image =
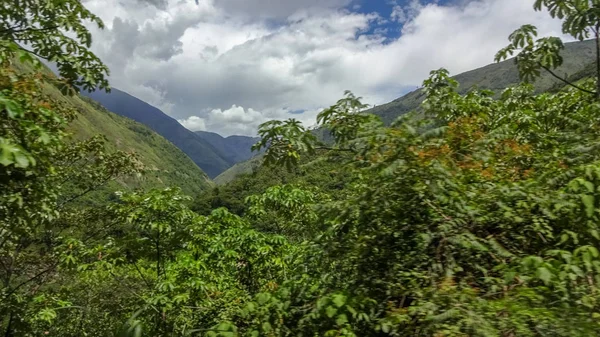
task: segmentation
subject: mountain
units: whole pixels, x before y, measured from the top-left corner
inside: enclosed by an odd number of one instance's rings
[[[119,150],[135,152],[148,172],[141,177],[129,177],[112,183],[94,195],[90,195],[87,201],[91,203],[105,197],[113,191],[120,189],[142,189],[174,187],[180,187],[187,195],[196,195],[211,188],[213,184],[205,173],[184,153],[166,139],[142,124],[128,118],[122,117],[107,110],[98,103],[87,97],[81,96],[63,96],[55,86],[47,85],[44,94],[55,99],[79,112],[76,119],[68,126],[75,140],[84,140],[100,134],[106,136],[108,150]],[[22,72],[32,72],[33,70],[27,65],[15,62],[15,68]],[[46,74],[52,76],[50,69],[45,69]]]
[[[208,142],[219,151],[219,154],[226,159],[229,163],[234,164],[245,161],[253,157],[256,153],[252,152],[251,147],[261,139],[259,137],[237,136],[236,135],[232,136],[224,137],[216,133],[204,131],[197,131],[196,134]]]
[[[90,93],[83,93],[87,96],[97,101],[107,109],[119,115],[132,119],[149,127],[168,140],[180,149],[192,159],[192,161],[212,178],[223,172],[234,164],[227,159],[212,145],[207,140],[182,126],[181,124],[158,109],[143,101],[118,89],[112,88],[111,93],[97,91]]]
[[[460,85],[459,92],[464,94],[472,88],[487,89],[500,93],[503,89],[520,84],[519,74],[513,58],[499,63],[495,63],[454,76]],[[559,75],[567,77],[572,82],[588,76],[593,68],[591,66],[595,61],[595,43],[592,39],[587,41],[566,43],[565,48],[561,53],[564,59],[564,64],[554,72]],[[387,125],[392,122],[398,117],[411,111],[417,110],[425,98],[425,94],[422,89],[418,89],[389,103],[374,107],[366,112],[380,116]],[[553,77],[549,73],[542,71],[541,77],[536,80],[534,84],[537,92],[557,90],[565,86],[563,82]]]

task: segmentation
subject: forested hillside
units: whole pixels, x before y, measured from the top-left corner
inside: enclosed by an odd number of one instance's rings
[[[442,337],[573,337],[600,336],[600,48],[591,55],[597,65],[562,79],[563,84],[542,92],[531,85],[545,73],[554,73],[570,62],[559,37],[538,37],[537,27],[524,25],[509,36],[509,45],[498,52],[496,62],[515,56],[520,84],[499,91],[473,90],[465,94],[445,69],[433,70],[423,84],[424,100],[417,111],[403,115],[393,124],[365,111],[367,105],[351,92],[317,115],[317,128],[331,133],[327,143],[296,119],[268,121],[260,125],[254,150],[263,154],[257,170],[202,194],[189,196],[177,187],[130,191],[121,187],[145,172],[151,152],[174,151],[170,144],[136,123],[122,119],[78,97],[78,90],[109,89],[107,66],[91,51],[90,24],[103,28],[103,22],[76,0],[0,4],[0,331],[6,336],[109,337],[176,336],[231,337],[385,336]],[[563,21],[563,33],[581,40],[593,36],[600,47],[600,3],[592,1],[537,0],[534,8]],[[38,58],[56,63],[59,77],[49,75]],[[94,198],[94,194],[118,186],[108,198]],[[88,138],[94,126],[106,136]],[[141,156],[129,150],[139,146]]]
[[[206,174],[201,170],[180,150],[167,140],[144,125],[108,111],[98,103],[84,96],[63,96],[56,87],[51,85],[44,85],[44,95],[58,101],[66,107],[77,111],[78,113],[67,129],[75,141],[82,141],[100,136],[105,137],[104,150],[109,152],[119,150],[135,154],[139,160],[143,173],[135,177],[124,177],[116,181],[108,182],[106,187],[90,196],[86,196],[87,200],[91,202],[95,199],[103,199],[113,192],[118,189],[133,190],[137,189],[148,190],[153,188],[180,187],[186,194],[195,195],[211,188],[212,183]],[[34,70],[29,66],[24,64],[15,64],[15,69],[22,73],[30,73]],[[47,76],[53,76],[49,70],[43,68],[43,73]]]

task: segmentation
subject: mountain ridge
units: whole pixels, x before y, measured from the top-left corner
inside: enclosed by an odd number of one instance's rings
[[[195,131],[196,134],[208,142],[219,151],[219,152],[232,166],[240,162],[242,162],[251,158],[256,154],[251,151],[252,145],[259,141],[260,137],[254,137],[235,135],[224,137],[215,132],[203,131]]]
[[[184,193],[191,195],[195,195],[212,187],[213,183],[203,171],[198,167],[178,148],[161,136],[146,126],[131,119],[116,114],[107,110],[97,102],[88,97],[81,95],[67,96],[62,94],[55,86],[47,84],[43,88],[42,95],[49,97],[78,112],[75,119],[68,125],[67,130],[73,141],[82,141],[98,135],[103,135],[106,139],[105,148],[110,151],[119,150],[135,152],[145,169],[145,173],[140,177],[124,177],[112,182],[97,191],[87,196],[81,200],[91,205],[106,199],[114,190],[144,190],[174,186],[181,188]],[[15,70],[21,73],[32,73],[36,71],[30,65],[16,61],[13,65]],[[48,76],[53,76],[53,72],[48,67],[44,67],[40,70]]]
[[[509,87],[517,85],[521,82],[518,71],[513,58],[497,63],[493,63],[452,76],[459,84],[459,93],[464,94],[475,88],[493,90],[498,96],[501,91]],[[562,66],[556,69],[555,73],[563,75],[573,82],[585,76],[585,69],[594,61],[595,45],[594,39],[565,43],[565,48],[561,51],[564,61]],[[388,103],[366,110],[365,113],[370,113],[380,116],[385,123],[389,124],[402,115],[418,109],[425,97],[425,91],[421,88],[408,93]],[[564,83],[546,72],[542,72],[540,77],[533,84],[537,92],[557,90],[564,87]]]

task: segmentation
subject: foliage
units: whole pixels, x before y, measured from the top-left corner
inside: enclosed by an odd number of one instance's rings
[[[548,72],[553,76],[571,86],[600,98],[600,2],[596,1],[574,0],[535,0],[534,9],[538,11],[547,9],[551,17],[563,20],[562,29],[563,33],[581,41],[593,35],[597,45],[595,56],[597,61],[596,72],[597,85],[596,90],[584,88],[557,75],[552,71],[562,65],[563,61],[560,52],[564,47],[560,38],[554,37],[546,37],[534,40],[537,35],[537,28],[531,25],[524,25],[509,36],[510,45],[499,51],[494,59],[498,62],[506,59],[518,50],[515,62],[518,66],[519,72],[523,80],[529,82],[540,76],[540,70],[542,69]]]
[[[197,196],[192,203],[191,208],[199,214],[207,215],[217,208],[224,207],[234,214],[243,215],[247,212],[249,205],[246,201],[248,197],[265,193],[268,188],[279,185],[295,185],[302,189],[312,189],[316,188],[322,192],[330,193],[335,198],[344,196],[344,188],[350,180],[350,173],[344,167],[340,167],[338,160],[330,160],[322,156],[327,150],[315,150],[315,155],[305,155],[299,158],[298,165],[289,168],[274,166],[261,166],[261,157],[257,159],[257,168],[250,173],[240,175],[226,185],[220,185]]]
[[[26,0],[4,1],[0,6],[0,60],[7,62],[16,56],[22,61],[33,61],[39,65],[39,61],[30,55],[32,54],[48,61],[55,63],[62,79],[64,93],[80,87],[90,91],[98,87],[102,89],[108,89],[108,82],[105,77],[109,74],[108,68],[89,49],[93,39],[84,22],[88,20],[100,27],[104,27],[102,21],[83,6],[79,0],[50,0],[46,1]]]
[[[499,336],[591,336],[600,335],[600,140],[600,103],[588,93],[594,85],[591,80],[557,93],[536,94],[529,84],[505,89],[496,100],[492,91],[458,92],[458,83],[441,68],[423,82],[423,115],[409,115],[388,126],[365,112],[361,100],[350,93],[318,115],[319,127],[332,133],[333,145],[318,141],[313,132],[293,120],[262,124],[257,149],[264,149],[265,167],[217,191],[221,199],[195,202],[202,215],[187,208],[190,200],[177,188],[115,193],[111,202],[91,208],[73,204],[76,199],[121,175],[139,173],[138,162],[130,154],[105,152],[103,138],[66,143],[64,126],[76,114],[39,94],[42,77],[18,75],[4,68],[1,73],[0,188],[0,313],[5,336],[191,336]],[[533,42],[533,27],[512,36],[517,47],[547,48]],[[239,208],[239,215],[217,206],[227,202]],[[551,1],[545,5],[580,3]],[[273,165],[287,167],[288,171],[273,169]]]
[[[599,333],[597,283],[600,279],[598,253],[598,224],[596,220],[596,173],[599,158],[596,151],[599,106],[584,93],[572,91],[534,96],[528,86],[506,90],[500,100],[493,100],[487,92],[459,96],[445,70],[434,72],[424,85],[429,96],[424,106],[428,114],[440,116],[447,122],[440,128],[438,120],[420,120],[416,126],[409,118],[390,128],[376,127],[364,132],[355,147],[361,150],[350,164],[358,176],[347,199],[329,204],[319,211],[317,223],[329,223],[329,229],[316,242],[321,253],[320,274],[314,279],[290,285],[286,293],[298,293],[305,283],[315,284],[326,292],[301,299],[295,306],[273,307],[269,313],[257,313],[259,322],[275,315],[284,315],[284,322],[272,327],[277,335],[297,335],[303,329],[325,335],[351,335],[530,336],[569,336],[594,335]],[[345,301],[357,301],[348,313],[333,306],[322,308],[320,303],[344,290]],[[307,307],[310,314],[299,316],[283,314]],[[278,292],[272,301],[283,304],[291,299]],[[250,334],[261,326],[254,326],[246,331]],[[571,315],[560,315],[566,309]]]
[[[73,262],[64,246],[73,246],[69,233],[77,230],[79,224],[68,223],[78,212],[73,206],[78,199],[120,176],[139,172],[135,156],[122,152],[104,153],[104,139],[98,138],[79,143],[67,143],[65,128],[76,114],[43,94],[41,75],[18,75],[9,69],[0,68],[0,96],[2,120],[0,131],[1,150],[0,155],[0,248],[2,285],[0,289],[1,302],[0,315],[6,320],[6,334],[26,331],[37,322],[51,319],[53,312],[47,305],[69,306],[62,302],[39,295],[38,290],[41,285],[53,282],[58,276],[60,267]]]

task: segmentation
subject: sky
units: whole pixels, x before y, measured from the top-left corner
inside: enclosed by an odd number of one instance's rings
[[[106,26],[103,30],[90,26],[93,37],[92,49],[109,67],[111,85],[156,106],[192,131],[205,130],[224,135],[255,135],[259,125],[267,120],[297,118],[308,126],[315,124],[315,116],[320,110],[333,104],[348,90],[363,98],[365,103],[377,105],[391,101],[413,90],[421,84],[431,70],[443,67],[456,74],[492,63],[494,54],[508,43],[507,36],[523,24],[535,24],[542,35],[562,36],[559,22],[550,18],[547,13],[533,11],[533,0],[83,0],[84,5],[103,20]]]

